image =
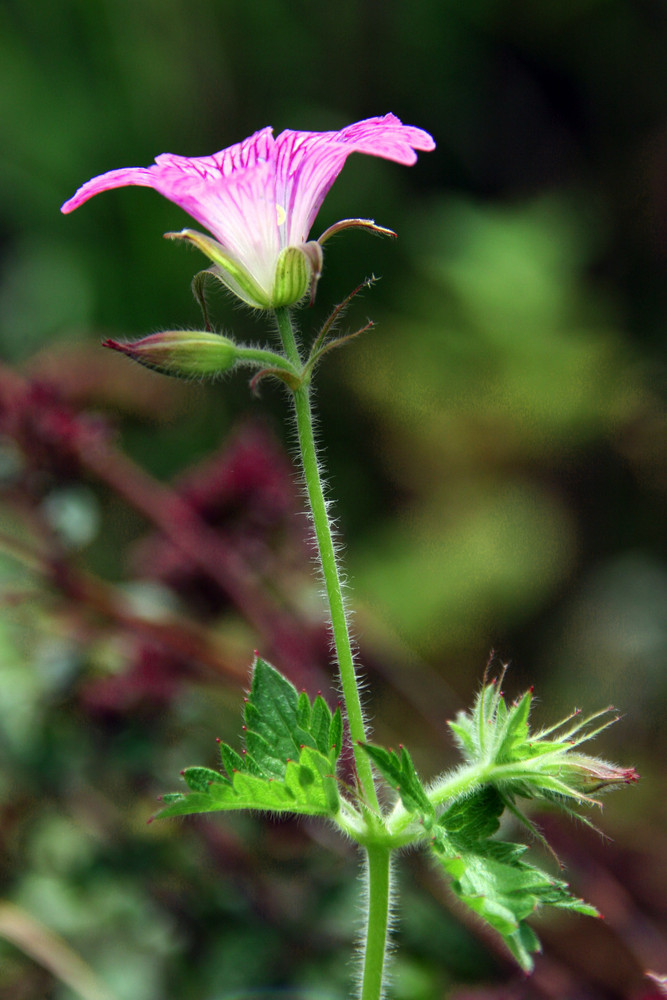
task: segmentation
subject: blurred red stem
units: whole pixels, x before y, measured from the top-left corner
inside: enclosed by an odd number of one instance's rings
[[[165,621],[154,621],[135,615],[127,609],[125,597],[113,586],[75,568],[61,559],[45,556],[0,531],[0,547],[51,584],[64,596],[83,605],[87,610],[95,612],[125,630],[166,647],[174,653],[190,662],[198,663],[237,682],[246,675],[228,661],[207,631],[171,613]]]

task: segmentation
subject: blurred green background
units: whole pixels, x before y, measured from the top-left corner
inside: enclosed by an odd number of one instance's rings
[[[378,329],[332,355],[319,374],[320,435],[330,472],[377,739],[407,743],[426,777],[454,761],[444,721],[471,700],[492,648],[499,662],[512,661],[506,690],[537,686],[539,722],[584,706],[619,705],[625,719],[600,740],[600,751],[643,772],[641,786],[610,798],[601,824],[614,843],[543,817],[575,888],[607,914],[607,925],[572,918],[542,927],[546,953],[528,984],[476,925],[461,925],[437,879],[415,856],[403,860],[395,1000],[510,998],[650,998],[644,968],[667,973],[667,859],[664,767],[667,639],[664,509],[667,489],[664,332],[667,312],[667,9],[661,0],[471,0],[337,3],[120,0],[5,1],[0,10],[0,587],[0,997],[4,1000],[227,1000],[272,995],[342,1000],[348,995],[356,905],[356,854],[316,825],[261,822],[246,817],[146,825],[158,793],[176,788],[181,766],[215,762],[214,736],[234,737],[252,649],[258,646],[302,686],[335,694],[318,590],[311,566],[283,394],[267,385],[255,400],[243,375],[210,387],[170,382],[99,349],[99,341],[201,324],[188,282],[203,261],[160,236],[188,222],[176,206],[141,188],[107,193],[65,218],[58,208],[86,178],[115,167],[149,164],[160,151],[204,156],[264,127],[326,130],[389,111],[433,133],[438,149],[409,170],[370,157],[352,157],[324,204],[314,235],[342,217],[370,217],[400,233],[397,244],[348,233],[329,244],[316,306],[299,314],[304,339],[312,337],[332,306],[371,273],[382,279],[350,307],[346,330],[375,319]],[[211,303],[219,327],[260,343],[271,327],[219,295]],[[184,528],[178,495],[191,500],[198,523]]]

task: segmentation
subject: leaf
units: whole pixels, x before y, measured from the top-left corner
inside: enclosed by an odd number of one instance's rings
[[[306,815],[335,815],[339,809],[337,779],[331,774],[328,760],[312,748],[304,748],[296,761],[291,761],[286,767],[284,780],[263,777],[244,771],[234,773],[232,781],[227,781],[220,776],[203,787],[188,794],[174,794],[162,797],[165,805],[155,818],[165,818],[198,813],[246,809]],[[187,782],[190,771],[203,772],[206,768],[191,768],[183,772]]]
[[[332,715],[326,703],[319,694],[313,704],[310,725],[310,730],[317,746],[321,753],[327,754],[330,748],[329,738],[331,725]]]
[[[288,760],[298,758],[301,748],[307,746],[317,749],[335,765],[340,749],[333,755],[329,738],[332,720],[332,714],[323,698],[319,694],[311,707],[306,708],[307,695],[298,693],[294,685],[263,659],[257,657],[254,667],[250,694],[245,706],[246,745],[261,770],[282,778]]]
[[[438,824],[445,828],[452,842],[465,847],[487,838],[498,830],[500,817],[504,811],[505,803],[499,792],[492,786],[486,786],[474,793],[458,800],[443,813]]]
[[[448,810],[452,826],[459,832],[450,837],[442,829],[442,818],[430,847],[450,880],[451,887],[461,901],[502,935],[508,947],[521,966],[528,971],[533,967],[532,953],[540,950],[539,939],[524,921],[541,906],[548,905],[594,916],[598,914],[595,908],[570,894],[566,883],[549,875],[537,867],[523,860],[526,846],[487,839],[470,840],[468,848],[457,849],[457,839],[466,838],[475,830],[490,825],[493,810],[483,810],[478,802],[467,810],[458,808],[471,800],[464,800]]]
[[[181,773],[190,793],[173,793],[162,797],[165,807],[156,815],[161,818],[210,811],[253,809],[309,815],[335,815],[341,808],[335,771],[342,740],[342,718],[339,708],[333,714],[320,694],[312,704],[305,692],[298,694],[295,687],[267,662],[257,657],[254,666],[250,692],[245,705],[245,746],[240,754],[226,743],[219,743],[223,773],[204,767],[189,767]]]
[[[183,778],[190,789],[195,792],[207,792],[210,785],[215,784],[230,784],[219,772],[205,767],[198,766],[185,769],[183,773]]]
[[[301,728],[307,729],[310,725],[311,711],[311,703],[305,691],[304,691],[298,696],[297,711],[298,723]]]
[[[330,758],[335,762],[338,758],[342,748],[343,731],[342,716],[338,706],[332,717],[329,730],[329,752]]]
[[[428,821],[434,817],[434,809],[426,794],[422,783],[416,772],[410,755],[405,747],[400,746],[400,754],[375,745],[361,743],[363,748],[387,782],[398,791],[404,806],[409,812],[415,813]]]
[[[231,781],[234,771],[244,770],[246,766],[243,759],[239,754],[226,744],[221,742],[220,745],[220,752],[222,763]]]

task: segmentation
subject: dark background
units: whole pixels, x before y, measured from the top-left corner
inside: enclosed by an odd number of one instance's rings
[[[641,786],[609,797],[600,824],[612,839],[542,816],[575,889],[606,913],[606,924],[573,917],[540,923],[546,948],[533,979],[525,981],[477,924],[461,924],[437,878],[416,855],[402,859],[395,998],[645,998],[654,996],[642,970],[667,972],[664,738],[666,645],[664,332],[667,313],[667,8],[657,0],[342,2],[334,4],[79,0],[30,4],[6,0],[0,11],[0,486],[0,586],[0,881],[0,996],[5,1000],[103,1000],[102,982],[116,1000],[230,1000],[261,988],[310,990],[320,1000],[346,998],[357,896],[355,853],[318,825],[219,818],[145,826],[158,793],[176,788],[181,766],[215,762],[215,735],[234,741],[251,652],[255,645],[308,690],[336,694],[291,455],[287,399],[267,383],[255,400],[243,374],[213,386],[179,384],[136,368],[97,344],[202,322],[188,284],[203,260],[160,236],[188,223],[182,211],[149,190],[108,192],[66,218],[58,208],[86,178],[115,167],[149,164],[160,151],[204,156],[264,127],[326,130],[389,111],[433,134],[438,148],[409,169],[367,157],[352,157],[324,204],[314,235],[344,216],[370,217],[400,233],[397,244],[350,232],[329,243],[317,304],[298,318],[307,341],[335,303],[371,273],[382,279],[351,306],[345,330],[375,319],[377,329],[332,356],[318,375],[320,430],[346,563],[376,739],[407,744],[427,778],[455,761],[444,720],[471,701],[492,648],[498,663],[510,661],[508,693],[536,684],[536,722],[615,703],[625,717],[599,740],[599,751],[643,773]],[[273,337],[271,324],[218,295],[211,303],[219,327],[257,344]],[[88,994],[71,992],[75,952],[96,972]]]

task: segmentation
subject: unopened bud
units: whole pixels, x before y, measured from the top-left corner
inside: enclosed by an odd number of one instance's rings
[[[163,374],[185,378],[198,378],[216,375],[231,369],[239,358],[237,346],[229,339],[221,335],[206,331],[164,331],[133,342],[122,343],[111,340],[104,341],[102,346],[116,350],[145,366]]]
[[[582,754],[568,754],[559,775],[574,789],[588,795],[616,787],[625,784],[633,784],[639,781],[639,775],[634,767],[621,767],[607,762],[601,759]]]

